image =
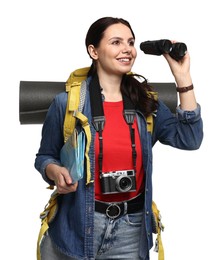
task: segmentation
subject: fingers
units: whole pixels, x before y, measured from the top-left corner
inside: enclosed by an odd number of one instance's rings
[[[77,190],[78,182],[77,182],[73,184],[72,181],[72,180],[68,171],[65,167],[61,167],[61,169],[59,173],[57,175],[57,179],[56,177],[55,183],[57,187],[58,193],[62,194],[66,194],[71,192],[75,192]]]
[[[68,171],[65,167],[62,167],[61,170],[59,178],[60,176],[61,178],[61,182],[64,182],[68,185],[72,184],[72,180],[70,175]]]
[[[164,57],[170,65],[171,61],[173,63],[178,62],[172,58],[169,54],[163,54]]]
[[[63,185],[57,184],[59,185],[55,185],[57,186],[57,190],[59,194],[67,194],[71,192],[75,192],[76,191],[78,186],[78,182],[76,182],[76,183],[68,185],[67,184]]]
[[[163,55],[164,57],[167,61],[173,74],[173,75],[182,74],[188,73],[190,68],[190,57],[188,52],[187,52],[184,57],[180,60],[178,61],[172,58],[169,54],[165,54]]]
[[[58,194],[59,193],[64,194],[76,191],[77,189],[78,183],[72,183],[72,180],[68,170],[64,167],[54,164],[48,164],[46,168],[46,174],[49,179],[55,182],[55,184],[57,187]]]

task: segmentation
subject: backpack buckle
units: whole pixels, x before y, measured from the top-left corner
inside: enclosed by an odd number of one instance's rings
[[[105,121],[105,117],[103,116],[95,116],[97,117],[93,117],[93,119],[92,123],[94,127],[97,132],[101,132],[104,128]]]
[[[134,109],[125,109],[123,113],[124,115],[125,121],[126,121],[128,125],[132,125],[133,124],[136,113]]]

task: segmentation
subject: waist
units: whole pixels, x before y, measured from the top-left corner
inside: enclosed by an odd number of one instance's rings
[[[130,200],[121,202],[117,202],[109,203],[96,200],[95,203],[95,211],[106,215],[108,217],[112,219],[115,219],[123,215],[128,214],[134,213],[139,211],[143,209],[144,205],[144,193],[141,193],[136,197]]]

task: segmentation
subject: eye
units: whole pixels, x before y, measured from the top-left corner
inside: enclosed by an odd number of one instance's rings
[[[119,45],[120,43],[120,41],[119,40],[115,40],[111,43],[114,45]]]
[[[135,40],[130,40],[129,43],[130,46],[134,46],[135,42]]]

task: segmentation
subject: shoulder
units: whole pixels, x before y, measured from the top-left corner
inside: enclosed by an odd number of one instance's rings
[[[55,103],[62,106],[66,106],[68,96],[67,92],[63,91],[65,92],[62,92],[56,95],[54,99]]]
[[[158,99],[158,104],[157,109],[154,114],[154,116],[155,124],[158,125],[160,124],[161,125],[163,121],[168,120],[175,119],[175,113],[173,113],[170,109],[162,100]]]
[[[65,91],[57,94],[56,94],[52,101],[50,106],[49,108],[49,112],[58,114],[58,113],[62,112],[62,114],[64,114],[66,109],[67,99],[68,96],[66,92]]]

